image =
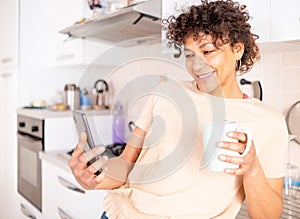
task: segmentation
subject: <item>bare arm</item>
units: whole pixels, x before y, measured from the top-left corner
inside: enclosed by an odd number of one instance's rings
[[[283,206],[282,201],[282,194],[283,178],[278,178],[270,179],[266,178],[264,172],[260,163],[257,156],[255,148],[253,142],[248,153],[245,157],[237,157],[223,156],[219,158],[226,162],[234,163],[239,165],[240,167],[236,169],[225,169],[225,172],[232,175],[238,175],[243,176],[243,185],[246,197],[246,205],[249,216],[253,219],[262,219],[266,218],[279,219],[282,213]],[[226,142],[220,147],[240,152],[243,152],[245,147],[244,143],[247,138],[244,133],[234,132],[232,137],[238,139],[239,143]]]
[[[127,144],[124,150],[120,156],[107,160],[102,157],[93,164],[94,165],[87,166],[87,162],[93,157],[104,152],[99,147],[95,147],[91,151],[84,153],[83,149],[86,144],[86,136],[84,135],[81,137],[77,146],[73,153],[71,158],[69,161],[69,165],[76,179],[81,186],[86,189],[112,189],[117,188],[125,184],[127,177],[138,157],[141,151],[143,140],[146,134],[143,130],[137,127],[133,130],[132,136],[140,138],[140,139],[136,141],[131,141],[140,145],[131,145]],[[94,174],[100,167],[104,170],[97,176]]]
[[[283,178],[279,178],[269,179],[265,178],[264,171],[257,160],[257,167],[253,167],[253,171],[252,171],[245,175],[243,180],[246,197],[246,204],[247,210],[251,218],[255,219],[257,218],[261,219],[268,218],[279,219],[282,213],[283,206],[282,203],[282,194]]]

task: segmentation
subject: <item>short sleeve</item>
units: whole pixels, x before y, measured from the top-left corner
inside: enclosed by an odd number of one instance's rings
[[[149,95],[149,96],[146,101],[144,106],[143,106],[140,114],[138,118],[135,122],[135,125],[141,129],[147,132],[151,124],[153,116],[154,102],[154,95]]]
[[[284,176],[284,172],[285,156],[287,151],[288,145],[288,132],[285,120],[283,116],[281,116],[272,121],[272,125],[267,126],[271,129],[267,131],[269,137],[259,155],[259,159],[265,174],[266,178],[279,178]]]

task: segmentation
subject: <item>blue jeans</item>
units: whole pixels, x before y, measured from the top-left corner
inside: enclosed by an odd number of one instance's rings
[[[104,210],[103,214],[102,214],[100,219],[108,219],[107,215],[106,217],[106,212]]]

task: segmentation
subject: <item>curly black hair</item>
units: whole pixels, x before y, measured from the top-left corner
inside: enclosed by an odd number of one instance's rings
[[[233,2],[232,0],[219,0],[217,1],[201,0],[201,4],[197,6],[191,6],[185,12],[182,8],[182,12],[178,17],[172,16],[162,21],[163,28],[166,32],[166,38],[168,41],[168,46],[170,47],[174,46],[180,53],[173,55],[178,58],[182,52],[182,47],[187,37],[192,36],[196,42],[203,36],[199,35],[199,32],[212,36],[215,45],[216,47],[216,40],[221,39],[225,43],[229,43],[232,47],[237,43],[244,43],[244,53],[241,59],[240,73],[244,73],[250,70],[255,62],[260,58],[258,45],[254,41],[258,39],[258,35],[251,33],[251,26],[248,22],[250,17],[245,5],[241,5],[237,2]]]

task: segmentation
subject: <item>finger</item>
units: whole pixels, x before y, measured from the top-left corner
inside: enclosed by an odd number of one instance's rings
[[[87,136],[85,132],[82,132],[80,135],[80,136],[79,140],[78,145],[81,149],[83,152],[84,150],[87,145]]]
[[[231,164],[241,165],[245,164],[245,159],[242,157],[229,156],[224,154],[222,154],[218,156],[218,159],[224,162],[233,163]]]
[[[243,143],[229,142],[223,141],[218,143],[218,147],[223,149],[232,150],[237,152],[242,153],[245,151],[246,145]]]
[[[94,173],[98,170],[103,169],[103,168],[107,162],[108,160],[108,158],[104,156],[103,156],[101,157],[100,157],[87,168],[87,170],[90,174]]]
[[[105,147],[103,146],[97,146],[93,148],[92,149],[85,152],[84,155],[86,160],[89,161],[93,159],[95,157],[99,155],[105,151]]]
[[[231,175],[235,175],[239,176],[244,175],[244,171],[245,172],[242,168],[234,169],[227,168],[223,170],[225,171],[224,172]]]
[[[101,183],[104,178],[105,178],[106,174],[104,171],[102,173],[95,177],[95,181],[98,183]]]
[[[240,142],[245,143],[247,142],[247,134],[243,132],[229,132],[228,131],[227,136],[231,138],[236,139]]]
[[[74,150],[70,159],[69,160],[68,164],[71,168],[71,169],[75,167],[76,166],[79,161],[80,163],[80,156],[84,153],[79,145],[77,145]]]

